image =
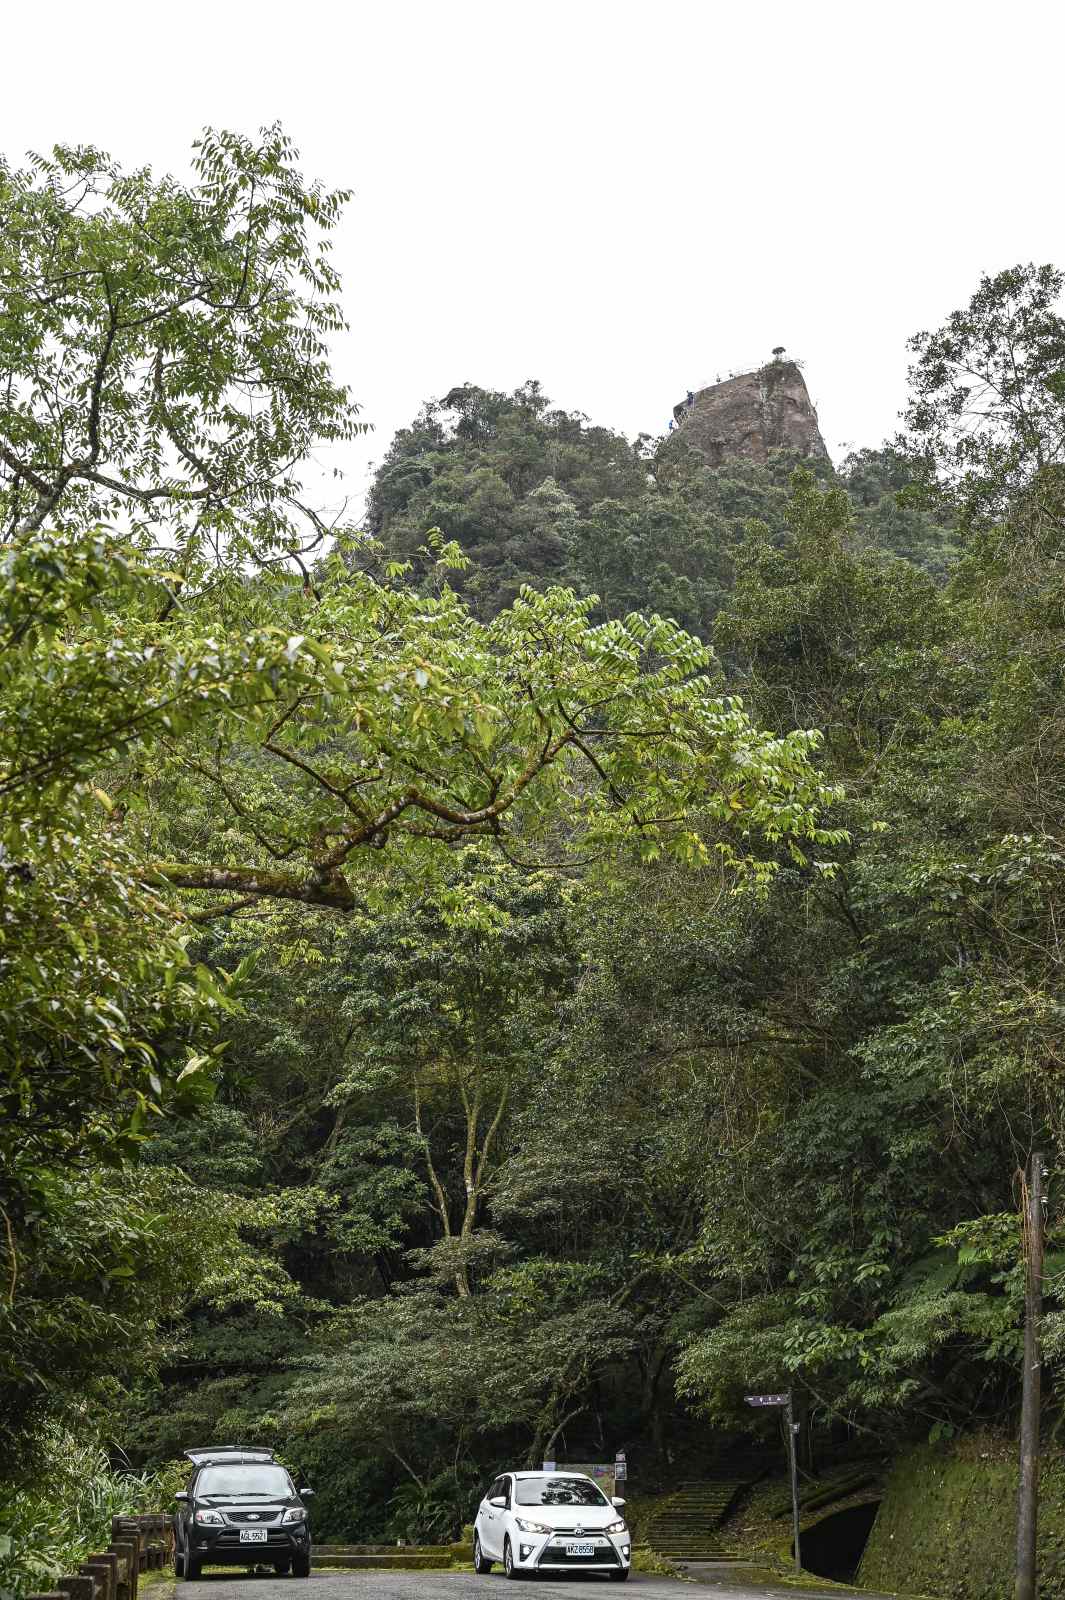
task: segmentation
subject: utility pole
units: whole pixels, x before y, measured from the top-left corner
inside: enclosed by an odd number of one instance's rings
[[[1015,1600],[1036,1600],[1036,1546],[1039,1466],[1041,1386],[1041,1323],[1044,1232],[1043,1199],[1044,1166],[1042,1153],[1033,1153],[1030,1158],[1023,1194],[1022,1238],[1026,1264],[1026,1288],[1021,1416]]]
[[[788,1441],[793,1523],[794,1570],[797,1576],[801,1576],[799,1507],[796,1450],[796,1437],[799,1425],[794,1423],[793,1415],[792,1392],[789,1388],[785,1416]]]

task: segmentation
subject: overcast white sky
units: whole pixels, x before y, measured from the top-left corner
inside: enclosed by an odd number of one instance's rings
[[[335,247],[351,329],[337,359],[375,432],[343,461],[353,495],[361,495],[371,462],[425,399],[466,380],[505,389],[535,375],[556,402],[630,434],[664,431],[674,400],[720,371],[757,364],[777,343],[801,358],[832,454],[890,435],[905,394],[906,337],[966,301],[981,274],[1027,258],[1065,263],[1061,67],[1065,12],[1061,4],[972,0],[757,0],[675,0],[655,6],[623,0],[358,0],[296,4],[54,0],[38,5],[6,2],[0,146],[10,160],[59,140],[95,142],[123,160],[188,174],[189,143],[205,122],[250,132],[278,117],[301,147],[305,172],[356,192]]]

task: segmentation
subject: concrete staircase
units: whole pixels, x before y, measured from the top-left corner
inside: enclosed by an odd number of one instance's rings
[[[729,1553],[722,1542],[719,1530],[737,1495],[750,1479],[724,1478],[684,1483],[655,1510],[648,1524],[647,1539],[652,1550],[670,1560],[680,1563],[695,1561],[728,1559]]]

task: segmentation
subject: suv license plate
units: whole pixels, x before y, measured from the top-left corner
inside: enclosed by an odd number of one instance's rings
[[[595,1546],[591,1543],[570,1543],[568,1547],[568,1552],[571,1556],[582,1557],[589,1557],[595,1555]]]
[[[265,1543],[267,1540],[267,1531],[264,1527],[259,1529],[241,1529],[239,1537],[241,1543]]]

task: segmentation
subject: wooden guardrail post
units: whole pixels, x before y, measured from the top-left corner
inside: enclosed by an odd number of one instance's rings
[[[119,1516],[112,1519],[112,1549],[125,1552],[128,1556],[129,1568],[126,1589],[126,1600],[137,1600],[140,1573],[145,1564],[145,1537],[136,1518]]]
[[[166,1565],[173,1551],[173,1517],[164,1513],[145,1514],[137,1519],[144,1535],[149,1553],[148,1567],[152,1569]]]
[[[95,1600],[97,1583],[93,1577],[85,1575],[65,1575],[56,1581],[61,1592],[67,1596],[69,1600]]]
[[[78,1570],[97,1577],[102,1581],[103,1590],[100,1600],[117,1600],[117,1569],[118,1557],[112,1552],[93,1552]]]
[[[135,1541],[138,1548],[138,1557],[144,1541],[144,1536],[138,1517],[130,1515],[120,1515],[112,1517],[111,1524],[112,1541]]]
[[[78,1575],[87,1577],[93,1584],[93,1600],[109,1600],[110,1578],[109,1568],[93,1563],[81,1563],[78,1568]]]
[[[117,1580],[116,1591],[118,1600],[136,1600],[138,1569],[137,1544],[131,1539],[113,1539],[110,1548],[119,1558],[116,1576]]]

